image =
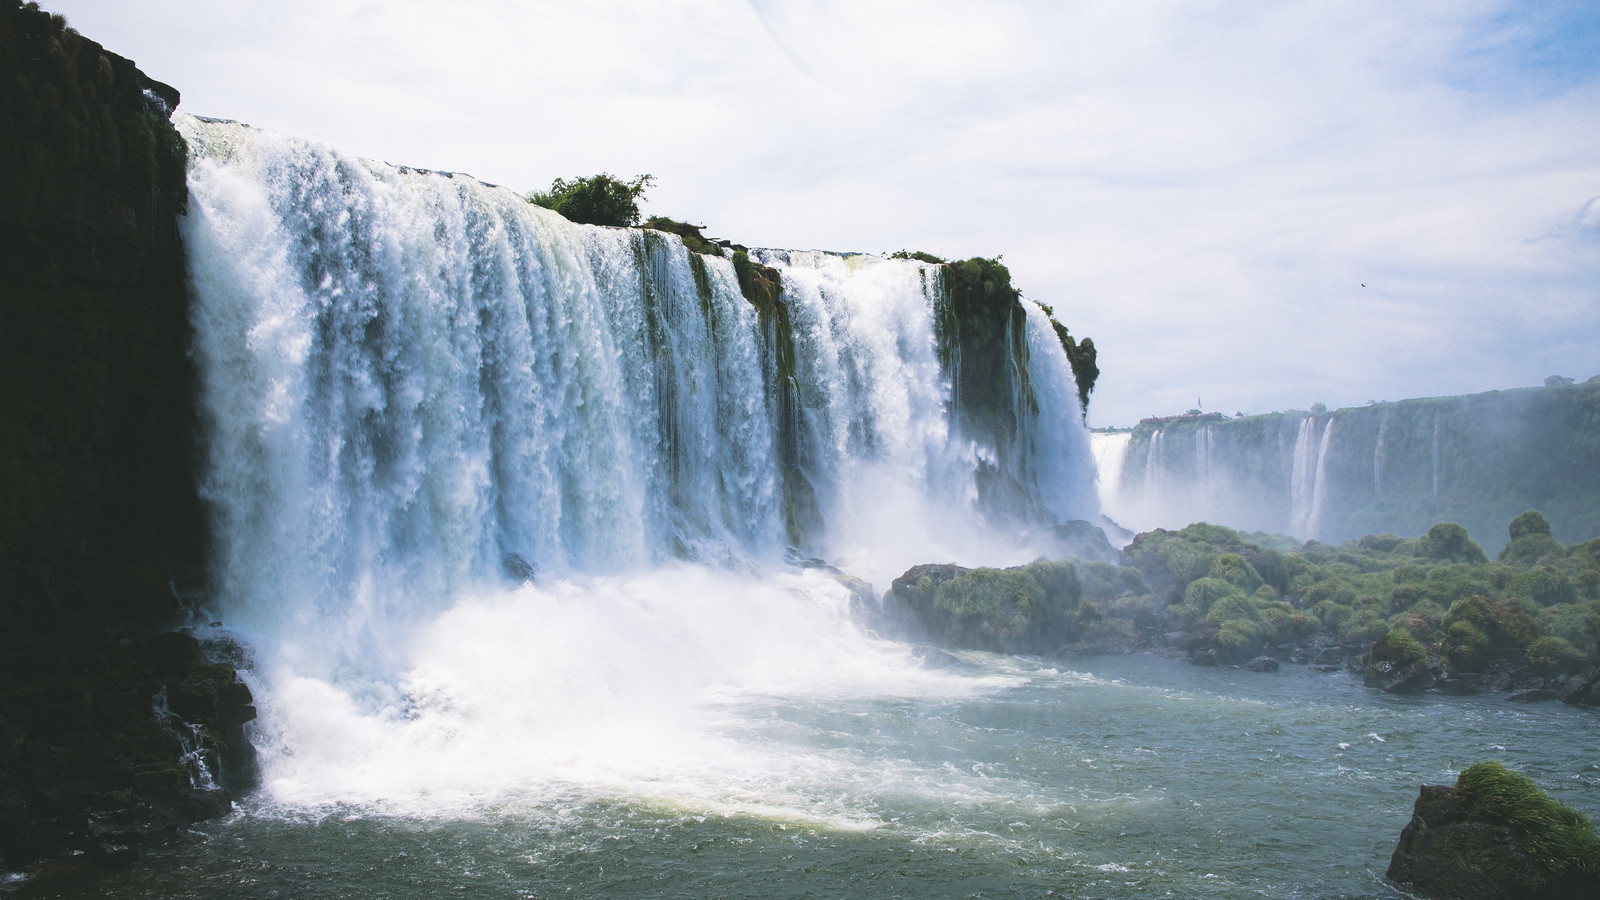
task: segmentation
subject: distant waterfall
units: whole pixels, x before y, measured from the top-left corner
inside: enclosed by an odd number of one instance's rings
[[[1102,508],[1108,511],[1118,503],[1122,487],[1123,472],[1132,432],[1108,433],[1094,432],[1090,437],[1092,450],[1096,467],[1099,493]]]
[[[1314,539],[1321,534],[1322,517],[1327,495],[1327,470],[1334,430],[1334,419],[1330,417],[1319,424],[1317,417],[1307,416],[1301,420],[1294,445],[1291,484],[1291,507],[1290,534],[1303,539]]]
[[[191,204],[183,227],[196,297],[193,318],[209,456],[202,490],[216,521],[216,591],[231,620],[250,630],[320,641],[307,655],[340,664],[331,648],[386,645],[401,625],[435,614],[473,586],[634,570],[678,559],[747,571],[781,559],[796,506],[814,507],[821,526],[799,549],[849,560],[872,574],[980,548],[976,479],[1001,456],[1045,518],[1094,518],[1093,468],[1070,365],[1042,312],[1027,304],[1027,358],[1017,360],[1020,429],[1009,437],[962,434],[950,425],[951,376],[941,370],[934,324],[942,289],[939,266],[856,255],[763,251],[757,257],[780,270],[789,332],[777,337],[743,295],[729,259],[688,253],[677,237],[646,230],[576,226],[506,190],[463,177],[371,163],[305,140],[177,115],[191,149]],[[996,457],[997,439],[1019,444]]]
[[[1324,425],[1316,456],[1315,473],[1312,487],[1310,507],[1303,535],[1306,539],[1315,539],[1323,533],[1321,529],[1323,510],[1327,495],[1327,468],[1330,454],[1329,450],[1335,429],[1335,420],[1330,417]]]
[[[1439,492],[1440,448],[1440,419],[1439,412],[1434,412],[1431,442],[1431,495],[1437,499]]]
[[[1388,425],[1388,418],[1384,417],[1380,421],[1373,454],[1373,491],[1375,499],[1381,500],[1383,496],[1382,480],[1385,442]]]
[[[1298,537],[1306,533],[1311,516],[1316,464],[1313,447],[1316,420],[1309,416],[1301,419],[1292,452],[1292,470],[1290,486],[1290,532]]]
[[[1144,489],[1147,497],[1158,504],[1162,495],[1162,483],[1164,475],[1163,430],[1158,428],[1152,434],[1149,441],[1144,472]]]

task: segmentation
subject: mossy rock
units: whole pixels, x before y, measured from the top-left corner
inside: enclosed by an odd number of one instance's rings
[[[1477,763],[1462,772],[1454,786],[1422,786],[1411,821],[1402,832],[1386,875],[1389,879],[1433,900],[1550,900],[1600,896],[1600,840],[1585,817],[1550,798],[1532,780],[1493,761]]]

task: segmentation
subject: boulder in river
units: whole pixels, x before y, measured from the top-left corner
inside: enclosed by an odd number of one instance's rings
[[[1600,839],[1585,817],[1550,798],[1530,779],[1495,761],[1477,763],[1462,772],[1454,786],[1422,786],[1411,821],[1402,832],[1387,872],[1388,879],[1430,900],[1563,900],[1600,897]]]

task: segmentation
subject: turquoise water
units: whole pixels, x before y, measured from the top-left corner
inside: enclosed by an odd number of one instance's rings
[[[712,790],[682,791],[642,777],[639,784],[554,781],[507,790],[473,808],[451,803],[431,815],[412,802],[401,815],[378,803],[291,804],[263,796],[243,801],[230,819],[204,824],[136,870],[114,874],[71,868],[17,885],[20,897],[714,897],[1399,897],[1382,876],[1420,784],[1450,782],[1462,766],[1499,758],[1594,818],[1600,808],[1600,715],[1555,704],[1517,705],[1501,697],[1386,696],[1366,689],[1346,675],[1289,667],[1276,674],[1198,668],[1154,655],[1051,661],[966,653],[942,692],[729,697],[712,727],[729,755],[726,778]]]

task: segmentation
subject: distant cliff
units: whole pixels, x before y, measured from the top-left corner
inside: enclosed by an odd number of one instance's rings
[[[1560,542],[1575,543],[1600,534],[1600,380],[1582,383],[1385,403],[1326,412],[1289,412],[1236,418],[1214,415],[1145,420],[1128,437],[1110,508],[1138,529],[1203,521],[1333,543],[1383,531],[1414,536],[1439,521],[1457,521],[1493,554],[1505,541],[1504,523],[1530,508],[1542,511]]]

